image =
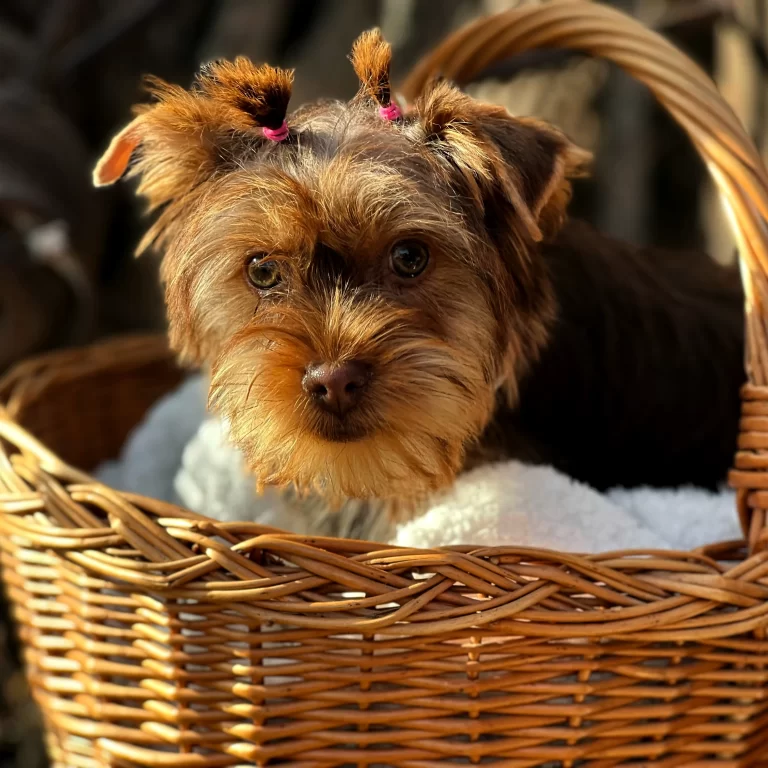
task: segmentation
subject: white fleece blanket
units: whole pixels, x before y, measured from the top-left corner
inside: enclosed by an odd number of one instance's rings
[[[630,549],[692,549],[712,542],[741,538],[732,492],[708,493],[697,489],[657,490],[653,489],[615,490],[602,494],[559,473],[551,467],[534,467],[511,461],[482,467],[460,477],[451,489],[437,497],[425,513],[396,527],[378,513],[357,502],[339,514],[329,515],[318,500],[301,500],[272,490],[258,497],[253,479],[245,473],[239,452],[227,443],[225,424],[205,414],[205,382],[196,376],[156,404],[129,439],[119,460],[100,466],[96,476],[113,487],[179,503],[195,511],[220,520],[250,520],[304,534],[348,536],[424,548],[461,544],[531,546],[583,553]]]

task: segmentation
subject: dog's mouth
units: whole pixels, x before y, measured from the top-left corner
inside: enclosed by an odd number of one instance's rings
[[[364,439],[370,435],[370,429],[355,419],[328,416],[328,417],[320,419],[313,426],[315,433],[324,440],[335,443],[342,443],[357,442]]]

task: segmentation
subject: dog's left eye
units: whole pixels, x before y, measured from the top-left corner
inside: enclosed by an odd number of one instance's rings
[[[260,256],[255,256],[246,264],[246,274],[249,282],[255,287],[260,290],[267,290],[276,286],[280,283],[282,278],[279,266],[276,261],[262,261]]]
[[[414,278],[421,274],[427,267],[429,260],[429,253],[425,245],[416,241],[402,241],[395,244],[390,253],[390,263],[393,270],[398,276],[405,278]]]

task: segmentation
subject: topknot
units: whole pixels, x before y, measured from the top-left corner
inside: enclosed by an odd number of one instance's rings
[[[203,66],[197,76],[197,88],[205,95],[225,106],[233,107],[248,116],[254,125],[273,130],[280,130],[284,123],[291,94],[294,74],[292,70],[279,69],[266,65],[256,66],[246,57],[241,56],[232,61],[216,61]]]
[[[385,41],[379,29],[376,28],[362,33],[354,43],[350,57],[355,71],[361,82],[361,88],[360,95],[369,97],[381,108],[389,107],[391,102],[390,71],[392,52],[390,44]]]

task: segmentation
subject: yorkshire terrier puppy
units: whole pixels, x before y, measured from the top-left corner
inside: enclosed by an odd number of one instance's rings
[[[189,90],[154,80],[154,104],[138,108],[136,118],[116,136],[94,172],[97,185],[109,184],[124,176],[140,178],[138,191],[159,214],[138,249],[160,249],[172,345],[183,361],[210,369],[210,405],[229,422],[231,434],[259,482],[312,490],[329,499],[415,500],[451,483],[456,474],[478,462],[508,458],[548,463],[600,489],[612,486],[695,484],[713,488],[723,479],[735,448],[742,366],[742,296],[738,275],[700,254],[649,253],[602,237],[578,222],[565,223],[572,178],[583,173],[589,158],[554,127],[474,100],[447,82],[436,81],[403,113],[389,95],[390,49],[375,30],[360,37],[350,57],[363,86],[350,103],[317,102],[286,116],[293,74],[242,59],[205,66]]]

